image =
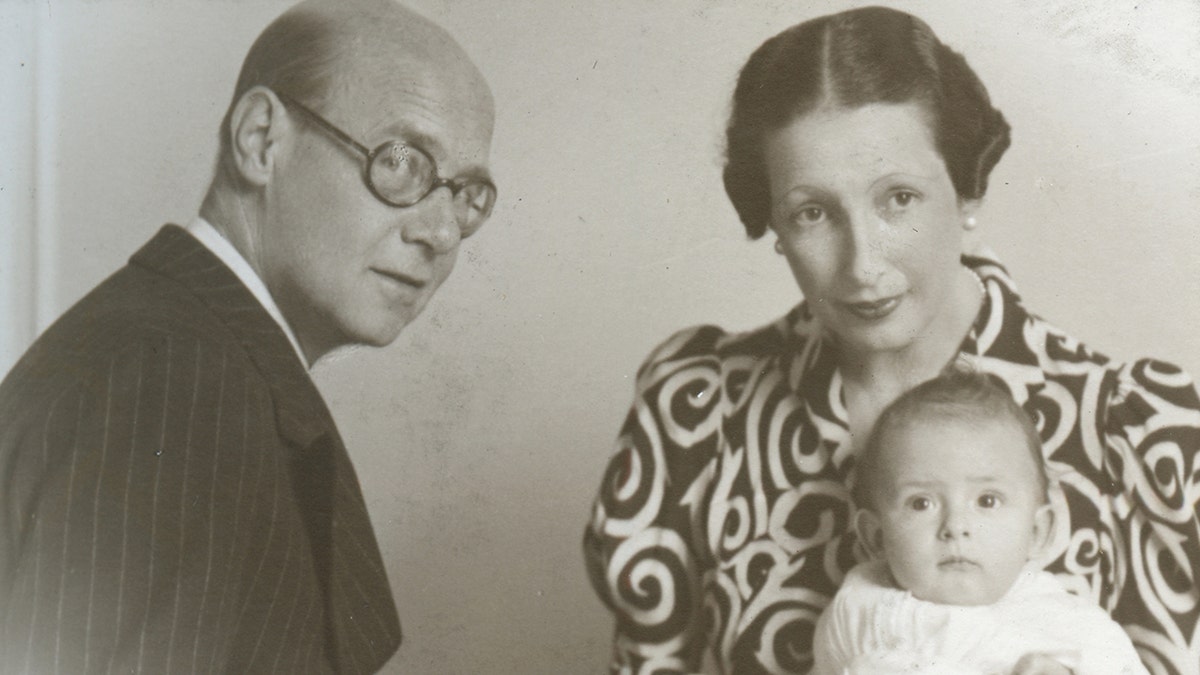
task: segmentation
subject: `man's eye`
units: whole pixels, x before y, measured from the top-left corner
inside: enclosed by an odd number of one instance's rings
[[[383,163],[384,168],[394,172],[407,162],[407,153],[406,149],[400,148],[394,148],[387,152],[380,158]]]
[[[1000,500],[998,496],[993,494],[984,494],[979,497],[977,501],[979,506],[988,509],[997,508],[1000,504]]]
[[[916,511],[926,511],[932,507],[932,501],[927,497],[915,497],[909,500],[909,509]]]

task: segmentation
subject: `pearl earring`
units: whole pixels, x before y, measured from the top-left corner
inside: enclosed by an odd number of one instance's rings
[[[777,254],[783,254],[784,252],[782,243],[779,239],[774,244],[774,249]]]
[[[974,216],[966,217],[964,224],[964,228],[968,230],[972,230],[976,228],[977,222]]]

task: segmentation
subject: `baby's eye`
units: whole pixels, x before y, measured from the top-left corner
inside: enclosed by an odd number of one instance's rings
[[[932,501],[928,497],[920,496],[910,498],[908,505],[911,510],[918,511],[926,511],[932,507]]]
[[[980,496],[977,501],[978,505],[983,508],[988,509],[997,508],[1000,504],[1000,497],[994,494],[985,494]]]

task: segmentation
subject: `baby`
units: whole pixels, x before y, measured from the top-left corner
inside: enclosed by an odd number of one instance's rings
[[[1028,674],[1071,673],[1082,675],[1146,673],[1127,635],[1101,608],[1064,590],[1054,577],[1034,562],[1049,545],[1053,519],[1039,439],[1026,413],[986,375],[957,372],[925,383],[903,395],[883,412],[858,458],[855,529],[874,560],[855,567],[819,621],[814,639],[815,675],[885,673]]]

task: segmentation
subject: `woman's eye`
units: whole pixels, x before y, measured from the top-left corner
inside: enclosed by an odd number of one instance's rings
[[[983,508],[990,509],[998,507],[1000,504],[1000,500],[998,496],[993,494],[984,494],[979,497],[977,501],[978,505]]]
[[[915,192],[905,190],[901,190],[894,192],[891,196],[891,201],[894,206],[900,208],[906,208],[914,203],[918,198]]]
[[[795,224],[801,226],[810,226],[821,222],[826,219],[826,212],[822,207],[809,205],[801,208],[793,213],[791,220]]]
[[[932,501],[927,497],[914,497],[909,500],[909,509],[916,511],[926,511],[932,507]]]

